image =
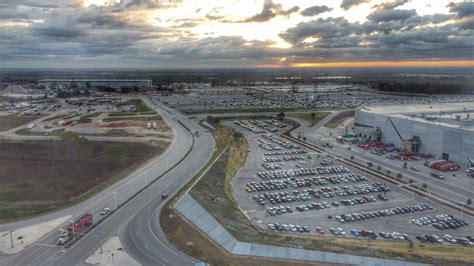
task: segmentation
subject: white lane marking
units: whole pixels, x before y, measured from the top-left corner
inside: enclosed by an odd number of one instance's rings
[[[46,244],[38,243],[33,245],[38,246],[54,247],[57,247],[57,245],[50,244]]]

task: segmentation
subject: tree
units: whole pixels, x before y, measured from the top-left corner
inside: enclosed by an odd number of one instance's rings
[[[411,185],[415,182],[414,181],[413,179],[410,179],[409,182]]]
[[[303,141],[306,141],[306,137],[303,137]]]
[[[397,173],[396,177],[400,179],[404,176],[400,173]]]
[[[470,198],[466,200],[466,205],[471,205],[472,203],[472,199]]]
[[[367,165],[368,167],[372,167],[373,165],[373,163],[372,162],[368,162]]]
[[[315,125],[314,124],[314,122],[316,115],[316,113],[312,112],[311,115],[311,126]]]
[[[388,176],[389,175],[391,174],[391,170],[387,170],[386,172]]]
[[[285,118],[285,113],[283,112],[279,112],[277,116],[279,120],[283,120],[284,116]]]
[[[429,186],[425,183],[423,183],[422,186],[422,188],[426,188],[425,189]]]
[[[380,165],[378,165],[377,168],[377,170],[381,171],[380,170],[382,169]]]
[[[352,160],[354,160],[354,156],[352,154],[350,158]]]
[[[237,141],[244,137],[242,133],[237,131],[236,130],[233,134],[233,139],[234,137],[235,141]]]

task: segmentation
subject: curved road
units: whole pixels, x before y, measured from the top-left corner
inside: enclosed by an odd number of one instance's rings
[[[176,132],[176,141],[178,145],[183,145],[187,148],[191,148],[190,152],[184,155],[184,159],[175,167],[165,174],[155,183],[145,190],[97,227],[87,236],[71,247],[55,264],[60,265],[73,265],[83,263],[89,254],[98,249],[100,245],[113,235],[119,233],[122,244],[127,253],[140,263],[144,265],[187,265],[196,264],[196,260],[181,253],[167,240],[159,225],[158,216],[165,201],[160,198],[162,193],[173,194],[197,173],[210,159],[214,150],[214,141],[211,134],[207,133],[194,122],[179,114],[173,112],[160,106],[160,114],[163,118]],[[192,131],[199,130],[200,137],[194,137],[182,124]]]
[[[123,244],[136,259],[143,264],[160,264],[156,258],[163,258],[160,262],[170,264],[166,261],[179,262],[179,264],[194,263],[193,259],[183,255],[167,242],[159,226],[157,216],[164,202],[161,198],[162,193],[172,194],[182,186],[204,166],[212,155],[214,148],[214,141],[212,136],[194,122],[179,114],[160,106],[157,110],[162,117],[175,132],[175,139],[168,149],[162,156],[136,171],[131,177],[123,180],[110,188],[109,191],[117,191],[117,203],[120,204],[130,198],[141,187],[153,178],[160,176],[158,180],[116,211],[71,247],[66,249],[56,246],[57,233],[52,231],[34,245],[8,260],[8,265],[73,265],[84,264],[85,259],[109,238],[119,233],[120,229],[125,228],[136,232],[140,229],[133,239],[123,236]],[[96,219],[100,217],[98,213],[104,207],[113,207],[113,195],[103,192],[86,203],[80,204],[72,209],[76,215],[91,211]],[[199,137],[194,137],[186,127],[192,131],[197,130],[201,133]],[[142,248],[149,250],[145,255],[137,252]],[[149,105],[156,105],[149,100],[145,99]],[[135,249],[130,247],[137,243]],[[153,235],[153,239],[147,239]]]

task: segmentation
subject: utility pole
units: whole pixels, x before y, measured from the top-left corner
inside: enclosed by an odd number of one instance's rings
[[[114,211],[118,210],[117,209],[117,201],[116,196],[118,192],[114,191],[108,191],[110,192],[105,192],[106,194],[110,194],[110,193],[114,195],[114,204],[115,208]]]
[[[76,238],[75,237],[75,227],[74,220],[71,220],[72,226],[73,241],[75,242]]]
[[[14,248],[13,238],[12,234],[12,230],[10,230],[11,244],[11,248]]]

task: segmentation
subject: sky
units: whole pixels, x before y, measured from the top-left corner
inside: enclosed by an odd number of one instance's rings
[[[150,0],[0,0],[0,68],[202,68],[285,67],[452,67],[462,66],[474,67],[474,1],[414,0],[323,0]]]

